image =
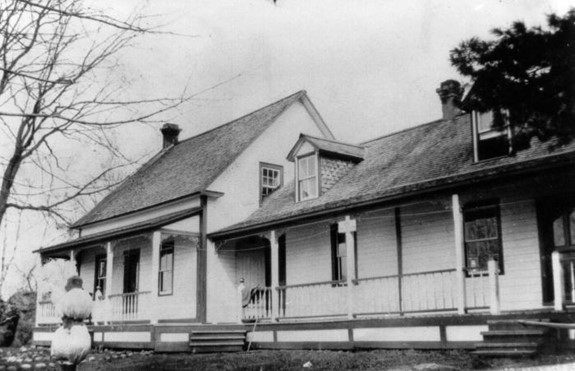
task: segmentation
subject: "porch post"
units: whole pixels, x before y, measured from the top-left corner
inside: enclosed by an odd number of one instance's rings
[[[463,220],[459,197],[459,194],[452,194],[452,210],[454,226],[455,257],[456,280],[457,306],[458,314],[465,314],[466,310],[466,292],[465,283],[464,260],[464,247],[463,224]]]
[[[279,292],[277,289],[279,286],[279,246],[277,233],[274,229],[270,233],[271,267],[271,290],[269,298],[270,302],[271,313],[270,313],[272,321],[277,321],[279,314],[279,300],[275,299],[278,298]]]
[[[111,301],[110,296],[113,292],[113,273],[114,257],[113,246],[112,242],[106,242],[106,250],[107,254],[106,259],[106,291],[105,295],[108,297],[105,297],[106,306],[104,319],[108,323],[112,321],[112,305]]]
[[[35,322],[35,326],[38,327],[39,325],[39,319],[41,315],[41,312],[40,303],[42,300],[42,295],[43,293],[38,290],[37,291],[36,305]],[[38,253],[36,265],[38,268],[37,272],[42,269],[43,263],[43,259],[41,253]]]
[[[154,231],[152,235],[152,251],[151,284],[152,282],[151,291],[151,296],[152,302],[158,298],[159,272],[160,249],[161,245],[161,231]],[[148,305],[149,310],[150,320],[151,324],[156,324],[158,319],[157,306]]]
[[[346,259],[347,263],[346,267],[347,275],[347,316],[349,319],[353,319],[353,291],[356,278],[355,245],[355,240],[353,232],[356,232],[356,220],[352,220],[348,214],[343,221],[338,223],[338,231],[345,233],[346,251]]]
[[[559,311],[563,310],[565,288],[564,275],[563,268],[561,264],[561,254],[557,251],[553,251],[551,255],[552,263],[553,282],[554,294],[554,310]]]
[[[488,272],[489,284],[490,306],[490,313],[494,315],[500,314],[500,304],[499,281],[499,272],[498,263],[495,259],[491,258],[488,261]]]

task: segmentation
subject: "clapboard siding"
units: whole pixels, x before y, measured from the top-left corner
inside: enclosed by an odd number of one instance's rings
[[[262,246],[262,250],[240,251],[236,251],[236,282],[239,282],[242,277],[245,281],[244,284],[247,290],[258,286],[261,287],[265,287],[265,254]]]
[[[329,226],[327,223],[321,223],[289,229],[286,236],[287,243],[286,254],[286,284],[289,285],[325,281],[332,280],[331,248]]]
[[[140,251],[140,257],[138,277],[138,291],[147,291],[151,290],[152,284],[150,275],[151,269],[152,250],[151,249],[151,235],[142,236],[144,235],[120,241],[114,246],[113,270],[112,283],[112,288],[107,295],[123,293],[124,281],[124,252],[128,250],[137,249]]]
[[[95,259],[96,255],[101,254],[105,254],[105,249],[101,248],[94,248],[82,251],[78,254],[77,258],[80,262],[80,276],[83,281],[83,289],[89,293],[93,295],[94,289],[95,267]]]
[[[538,238],[535,204],[534,200],[518,200],[514,198],[501,198],[501,219],[503,252],[505,267],[504,275],[500,276],[502,310],[525,309],[532,309],[542,307],[541,277]]]
[[[230,322],[240,322],[240,299],[237,290],[238,282],[236,270],[236,254],[234,241],[225,244],[217,250],[212,241],[208,241],[208,264],[209,268],[207,274],[208,295],[207,298],[207,321],[211,323]]]
[[[441,204],[423,203],[405,207],[400,209],[403,256],[403,274],[413,273],[437,270],[454,268],[455,264],[454,253],[454,246],[453,223],[450,210],[446,210]]]
[[[155,318],[161,319],[196,318],[196,295],[197,291],[196,264],[197,248],[190,243],[176,243],[174,248],[173,287],[173,294],[169,295],[159,295],[155,298],[151,298],[156,313]],[[158,285],[158,277],[151,277],[150,271],[141,271],[141,273],[150,276],[151,284]],[[147,286],[151,289],[153,287]]]
[[[397,274],[397,244],[395,228],[394,214],[393,210],[389,209],[364,215],[359,218],[357,225],[357,239],[358,247],[357,251],[358,273],[358,278],[364,278]]]

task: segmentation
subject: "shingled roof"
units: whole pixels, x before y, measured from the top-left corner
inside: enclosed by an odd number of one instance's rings
[[[288,160],[293,162],[295,157],[295,153],[303,142],[308,142],[321,153],[347,157],[352,159],[363,160],[365,151],[364,147],[350,144],[334,140],[315,137],[301,133],[299,139],[290,152],[287,157]]]
[[[93,209],[72,226],[77,228],[85,225],[119,216],[191,195],[204,191],[250,144],[264,132],[285,109],[306,95],[305,90],[296,93],[233,121],[183,141],[174,146],[169,147],[146,164],[108,195]]]
[[[453,120],[439,120],[376,139],[362,144],[366,149],[365,159],[348,172],[340,181],[324,194],[317,198],[295,203],[293,182],[278,190],[267,199],[262,206],[243,222],[213,233],[211,237],[218,238],[244,233],[315,215],[333,214],[334,211],[411,195],[417,192],[434,189],[439,186],[459,184],[466,181],[475,181],[484,177],[499,176],[539,166],[549,166],[560,162],[575,163],[575,141],[569,145],[552,149],[556,143],[552,141],[544,143],[533,141],[531,147],[512,156],[498,158],[474,164],[470,115],[459,115]]]

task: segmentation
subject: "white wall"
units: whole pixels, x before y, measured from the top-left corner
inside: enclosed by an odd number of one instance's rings
[[[197,245],[189,241],[185,241],[181,238],[177,238],[174,248],[173,287],[173,293],[169,295],[159,295],[152,300],[155,312],[155,317],[161,319],[188,319],[196,317],[197,289]],[[154,285],[158,285],[158,279],[151,277]]]
[[[318,223],[305,226],[291,228],[286,231],[286,284],[289,285],[328,281],[332,281],[331,244],[329,223]]]
[[[211,323],[236,322],[240,322],[240,302],[237,293],[237,289],[238,283],[236,279],[235,247],[233,241],[222,247],[217,253],[215,244],[208,239],[207,254],[208,265],[207,278],[207,322]]]
[[[403,273],[405,274],[455,268],[453,223],[451,210],[445,208],[442,203],[431,203],[423,202],[400,208],[401,225]]]
[[[115,218],[111,220],[93,224],[82,228],[82,237],[101,232],[113,229],[124,227],[174,213],[183,210],[195,208],[200,206],[199,196],[189,200],[166,204],[146,210],[134,213],[127,216]],[[188,228],[197,228],[197,224],[188,224]],[[198,230],[189,230],[186,228],[185,230],[189,232],[198,232]]]
[[[275,122],[240,155],[208,188],[214,191],[223,192],[224,196],[209,202],[208,222],[208,232],[212,232],[222,228],[242,221],[259,207],[259,176],[260,162],[264,162],[283,166],[284,172],[284,184],[290,183],[294,176],[293,163],[287,161],[286,157],[291,149],[295,144],[301,133],[322,137],[322,133],[307,111],[301,103],[296,102],[277,118]]]
[[[80,276],[83,281],[83,288],[87,293],[94,294],[95,265],[95,259],[96,255],[102,254],[106,254],[106,251],[104,247],[96,247],[80,251],[76,258],[80,260]]]
[[[534,200],[515,200],[511,198],[502,198],[501,215],[504,265],[504,275],[500,276],[501,309],[506,310],[532,308],[542,308],[541,268],[539,254],[539,247],[535,205]]]
[[[395,218],[393,210],[389,209],[362,215],[357,223],[357,242],[358,246],[357,250],[358,278],[363,278],[397,274],[397,245],[395,227]]]

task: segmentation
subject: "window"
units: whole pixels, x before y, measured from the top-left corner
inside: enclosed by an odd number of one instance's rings
[[[565,211],[553,220],[553,236],[554,246],[558,248],[575,248],[575,209],[573,207]]]
[[[474,153],[475,161],[480,161],[509,155],[511,152],[511,144],[510,140],[511,132],[509,125],[506,125],[501,129],[496,128],[494,124],[495,116],[493,111],[481,112],[474,111],[472,117],[474,129]],[[508,112],[504,110],[497,114],[508,123]]]
[[[260,164],[260,202],[277,189],[282,186],[283,182],[283,166],[261,163]]]
[[[308,156],[297,158],[298,167],[297,165],[298,189],[298,201],[301,201],[318,197],[318,185],[317,162],[317,156],[313,154]]]
[[[106,284],[106,255],[96,255],[95,270],[94,293],[96,293],[99,289],[105,298]]]
[[[173,238],[171,238],[163,242],[160,249],[159,274],[159,278],[158,285],[159,295],[168,295],[173,293],[173,281],[174,249],[174,242]]]
[[[487,262],[491,256],[499,263],[500,274],[503,274],[503,263],[499,209],[498,205],[492,204],[472,207],[464,211],[464,232],[465,242],[466,268],[473,272],[478,272],[487,271]]]
[[[347,267],[347,254],[346,237],[345,233],[338,233],[338,224],[333,224],[331,227],[332,258],[332,281],[346,281],[348,276]],[[354,247],[354,252],[356,256],[355,262],[356,262],[354,279],[357,277],[357,239],[356,232],[353,232],[356,243]]]

